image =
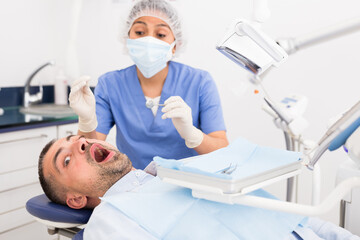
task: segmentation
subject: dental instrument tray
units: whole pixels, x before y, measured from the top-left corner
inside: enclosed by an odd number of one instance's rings
[[[259,146],[242,138],[239,138],[228,146],[211,153],[183,159],[179,160],[171,160],[158,157],[153,158],[157,165],[157,175],[165,182],[189,188],[193,190],[225,194],[245,194],[278,181],[292,177],[299,174],[303,165],[302,164],[301,153],[279,149]]]

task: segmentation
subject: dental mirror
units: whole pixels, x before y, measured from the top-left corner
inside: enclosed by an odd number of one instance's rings
[[[155,106],[163,106],[166,104],[153,103],[155,102],[151,100],[147,100],[145,106],[146,104],[146,107],[150,109],[154,107]]]

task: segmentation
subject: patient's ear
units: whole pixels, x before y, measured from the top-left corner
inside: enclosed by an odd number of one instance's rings
[[[66,202],[69,207],[76,209],[80,209],[85,207],[87,203],[87,197],[84,195],[74,194],[68,193],[67,196]]]

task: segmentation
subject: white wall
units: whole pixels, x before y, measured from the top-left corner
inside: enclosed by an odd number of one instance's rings
[[[28,76],[39,66],[52,59],[56,59],[58,67],[64,65],[65,56],[64,53],[67,47],[71,18],[72,0],[18,0],[10,1],[0,0],[0,57],[0,87],[23,86]],[[38,84],[40,81],[45,84],[53,82],[54,75],[56,72],[57,68],[48,68],[43,70],[34,80],[34,84]]]
[[[128,56],[123,55],[123,47],[118,40],[120,21],[126,18],[126,13],[131,0],[87,0],[82,2],[79,23],[79,33],[75,43],[78,60],[79,67],[76,72],[69,68],[69,63],[76,60],[68,55],[73,15],[72,11],[77,1],[18,0],[18,1],[0,1],[0,25],[2,35],[0,45],[0,87],[9,86],[21,86],[30,72],[44,61],[54,58],[63,66],[73,79],[83,74],[91,75],[95,86],[98,76],[108,71],[125,67],[132,64]],[[199,68],[208,70],[214,77],[220,92],[230,141],[241,136],[262,145],[285,148],[283,134],[273,125],[271,117],[261,110],[263,93],[253,94],[254,86],[247,81],[247,73],[218,52],[215,48],[216,43],[223,34],[228,24],[235,18],[251,18],[252,10],[252,0],[242,0],[210,1],[204,0],[175,0],[174,3],[184,18],[184,24],[187,41],[186,51],[176,60]],[[310,126],[304,133],[305,138],[317,140],[325,133],[328,119],[344,111],[359,100],[358,90],[360,85],[357,69],[360,61],[360,31],[301,51],[291,56],[280,68],[271,72],[264,81],[265,88],[276,101],[291,93],[298,93],[307,96],[310,103],[304,116],[310,122]],[[354,17],[359,16],[360,2],[355,0],[324,0],[304,1],[270,0],[269,5],[272,15],[262,27],[264,31],[274,38],[300,36]],[[322,197],[326,196],[334,186],[336,167],[347,157],[341,149],[331,153],[326,153],[321,160],[323,175],[323,184]],[[300,179],[300,202],[310,204],[311,172],[305,170]],[[281,183],[268,189],[283,199],[285,184]],[[338,223],[338,210],[334,209],[331,213],[321,216],[326,219]],[[49,70],[37,78],[52,82],[53,73]]]
[[[218,52],[215,48],[216,43],[225,31],[228,24],[235,18],[252,18],[252,1],[229,0],[225,1],[187,0],[175,0],[173,2],[182,14],[187,42],[186,51],[176,60],[199,68],[208,70],[214,78],[220,91],[230,141],[241,136],[262,145],[285,148],[282,132],[275,127],[270,116],[261,110],[263,93],[256,95],[252,93],[255,87],[246,80],[248,74]],[[271,72],[264,81],[265,87],[275,100],[280,100],[289,93],[298,93],[307,96],[310,103],[304,116],[311,124],[304,134],[305,139],[319,140],[325,132],[328,119],[342,112],[359,100],[357,90],[360,85],[356,70],[360,61],[359,51],[360,31],[299,52],[293,55],[278,69]],[[86,1],[82,15],[79,51],[81,72],[89,74],[95,79],[101,74],[109,70],[122,68],[131,64],[129,57],[122,54],[123,47],[118,40],[119,23],[125,19],[129,1],[97,1]],[[354,0],[350,1],[299,1],[273,0],[268,2],[272,15],[263,26],[264,31],[274,38],[300,36],[357,16],[360,2]],[[337,166],[347,157],[341,149],[324,155],[321,162],[323,173],[322,198],[326,196],[334,186]],[[299,202],[308,204],[311,202],[311,172],[305,169],[300,178]],[[267,189],[282,198],[285,196],[285,181]],[[334,209],[331,213],[321,216],[325,219],[338,223],[338,209]]]

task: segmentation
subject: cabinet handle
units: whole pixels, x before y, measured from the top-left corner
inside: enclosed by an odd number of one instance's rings
[[[2,193],[18,189],[33,185],[39,184],[39,183],[37,180],[36,182],[32,182],[18,186],[17,186],[10,188],[5,189],[0,191],[0,193]]]
[[[11,143],[16,142],[29,140],[33,139],[42,138],[46,138],[49,136],[45,134],[40,134],[42,135],[29,137],[24,138],[14,139],[13,140],[1,141],[0,144]]]

